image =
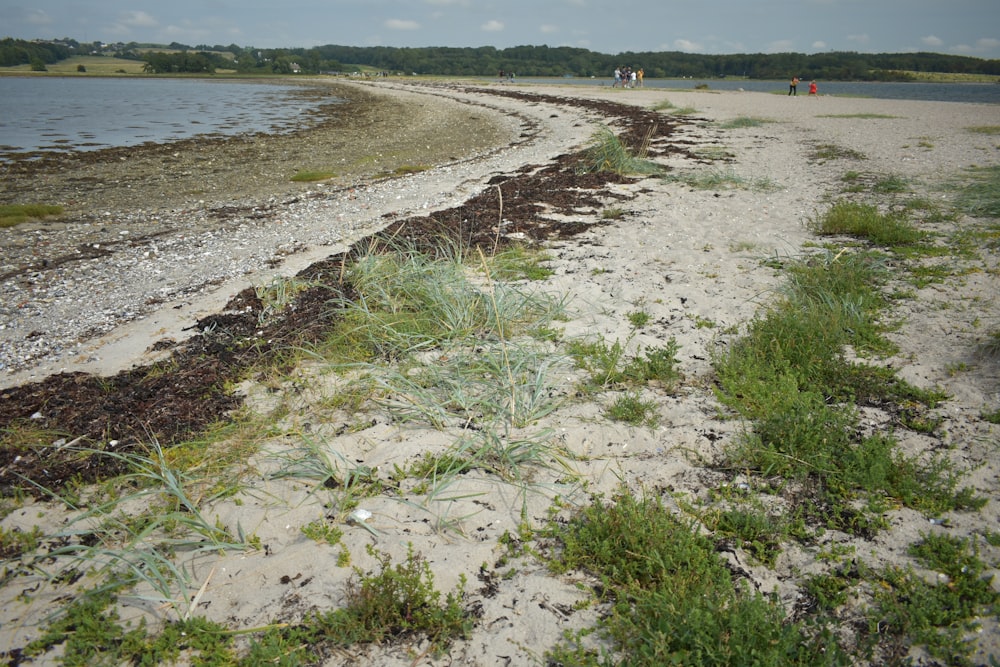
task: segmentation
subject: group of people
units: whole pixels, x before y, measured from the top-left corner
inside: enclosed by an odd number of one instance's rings
[[[797,96],[797,86],[800,81],[798,77],[796,76],[791,79],[788,96]],[[815,80],[810,81],[808,93],[810,95],[818,95],[818,88]]]
[[[631,67],[626,66],[624,67],[617,67],[614,71],[614,80],[613,87],[633,88],[637,86],[642,86],[644,73],[642,68],[633,71]]]

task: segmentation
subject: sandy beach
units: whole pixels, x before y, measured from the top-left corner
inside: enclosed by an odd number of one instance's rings
[[[906,196],[948,204],[953,193],[943,186],[965,178],[968,168],[1000,165],[1000,138],[969,128],[1000,127],[1000,106],[699,90],[614,89],[604,86],[467,85],[389,80],[349,85],[429,110],[448,109],[453,122],[434,131],[461,132],[461,117],[472,114],[493,133],[461,155],[432,155],[434,168],[403,175],[299,186],[295,192],[268,192],[266,223],[241,212],[203,237],[192,226],[149,243],[122,244],[117,286],[64,282],[61,295],[28,304],[28,287],[8,277],[2,304],[38,313],[5,323],[6,340],[25,341],[46,319],[68,318],[89,297],[95,311],[104,295],[122,289],[133,317],[104,330],[6,370],[0,385],[7,392],[62,372],[111,376],[168,357],[171,347],[200,334],[195,324],[253,285],[265,285],[356,247],[392,222],[443,211],[522,171],[538,170],[588,146],[609,120],[590,104],[611,102],[658,114],[674,129],[651,148],[676,147],[653,159],[673,173],[723,175],[716,187],[694,187],[691,180],[636,176],[606,185],[600,204],[536,217],[587,225],[585,232],[543,243],[551,276],[531,287],[566,304],[560,339],[619,341],[630,354],[675,340],[682,381],[669,393],[650,386],[640,393],[657,406],[655,426],[631,426],[605,417],[613,393],[579,394],[575,369],[551,386],[559,407],[507,435],[530,440],[544,431],[565,455],[564,465],[538,465],[516,482],[478,471],[456,476],[447,487],[428,491],[427,479],[388,479],[428,455],[442,455],[468,435],[459,424],[432,425],[403,419],[380,404],[351,410],[335,403],[344,379],[321,361],[304,362],[280,379],[254,377],[234,388],[246,414],[268,418],[274,434],[256,439],[238,493],[205,500],[201,511],[219,526],[254,534],[256,549],[176,555],[191,575],[192,612],[236,630],[300,621],[313,611],[341,606],[352,570],[371,571],[380,552],[401,563],[410,549],[426,559],[439,591],[452,591],[465,580],[466,606],[477,611],[472,633],[436,655],[426,640],[339,648],[314,665],[545,665],[544,654],[570,633],[594,626],[609,607],[592,602],[593,576],[582,571],[556,575],[531,553],[547,549],[540,532],[553,515],[567,516],[597,495],[609,497],[622,489],[657,495],[681,517],[722,489],[760,485],[764,476],[723,466],[722,451],[745,433],[746,425],[720,405],[712,359],[782,291],[787,277],[774,266],[828,245],[853,253],[848,239],[819,239],[809,225],[835,202],[849,197],[845,183],[897,178]],[[804,598],[803,578],[834,567],[818,553],[848,552],[871,568],[916,563],[907,548],[930,530],[976,541],[989,575],[996,572],[1000,550],[983,539],[1000,531],[999,427],[982,417],[1000,410],[1000,359],[981,354],[984,341],[1000,327],[1000,268],[995,250],[947,260],[953,270],[943,281],[897,287],[909,295],[893,301],[891,338],[899,351],[878,361],[917,387],[948,395],[931,413],[939,425],[929,433],[907,429],[886,412],[864,408],[862,426],[894,433],[907,456],[945,455],[962,473],[962,484],[988,500],[982,508],[935,517],[898,505],[885,513],[887,527],[866,537],[830,530],[808,542],[788,541],[773,564],[763,565],[737,544],[719,550],[731,569],[760,593],[773,594],[791,618]],[[40,635],[48,616],[71,592],[94,581],[48,582],[20,556],[7,564],[0,596],[0,650],[19,651]],[[337,468],[366,470],[383,480],[386,491],[345,501],[349,491],[278,473],[306,445],[320,447]],[[57,534],[75,514],[49,501],[6,497],[2,530]],[[123,596],[118,608],[122,619],[154,625],[177,618],[176,608]],[[177,203],[157,214],[162,228],[180,229],[174,218],[207,219],[224,201],[202,194],[200,204]],[[1000,656],[1000,625],[987,615],[971,638],[973,665]],[[987,223],[962,217],[921,222],[925,230],[945,234]],[[336,547],[315,541],[302,531],[319,520],[344,532]],[[512,535],[538,540],[508,559]],[[844,627],[856,627],[862,612],[842,609]],[[57,664],[58,648],[24,664]],[[240,206],[249,211],[262,203],[242,192]],[[914,647],[916,664],[939,664]],[[630,315],[640,311],[649,317],[638,328]]]

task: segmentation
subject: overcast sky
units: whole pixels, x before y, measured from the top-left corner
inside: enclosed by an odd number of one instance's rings
[[[0,0],[0,36],[29,39],[69,37],[83,42],[104,41],[256,46],[261,48],[306,47],[328,44],[363,46],[493,46],[500,48],[523,45],[574,46],[612,55],[626,51],[683,51],[703,54],[842,51],[879,52],[927,51],[1000,59],[1000,0],[288,0]]]

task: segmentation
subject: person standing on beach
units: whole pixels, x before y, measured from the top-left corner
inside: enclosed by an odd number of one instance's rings
[[[613,88],[617,87],[621,79],[622,74],[621,69],[616,67],[614,71],[614,79]]]
[[[798,77],[796,75],[791,79],[788,96],[797,96],[797,85],[799,81]]]
[[[816,82],[814,80],[810,82],[808,94],[811,96],[818,96],[818,91]]]
[[[644,70],[640,67],[637,72],[638,85],[641,87],[643,86]]]

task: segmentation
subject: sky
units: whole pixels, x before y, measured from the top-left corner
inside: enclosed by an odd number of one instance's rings
[[[254,46],[261,48],[305,48],[322,45],[414,47],[431,46],[461,47],[538,45],[579,47],[606,54],[649,51],[679,51],[703,54],[849,51],[880,53],[924,51],[995,59],[1000,58],[1000,0],[285,0],[0,0],[0,38],[45,39],[68,37],[83,42],[124,42]]]

